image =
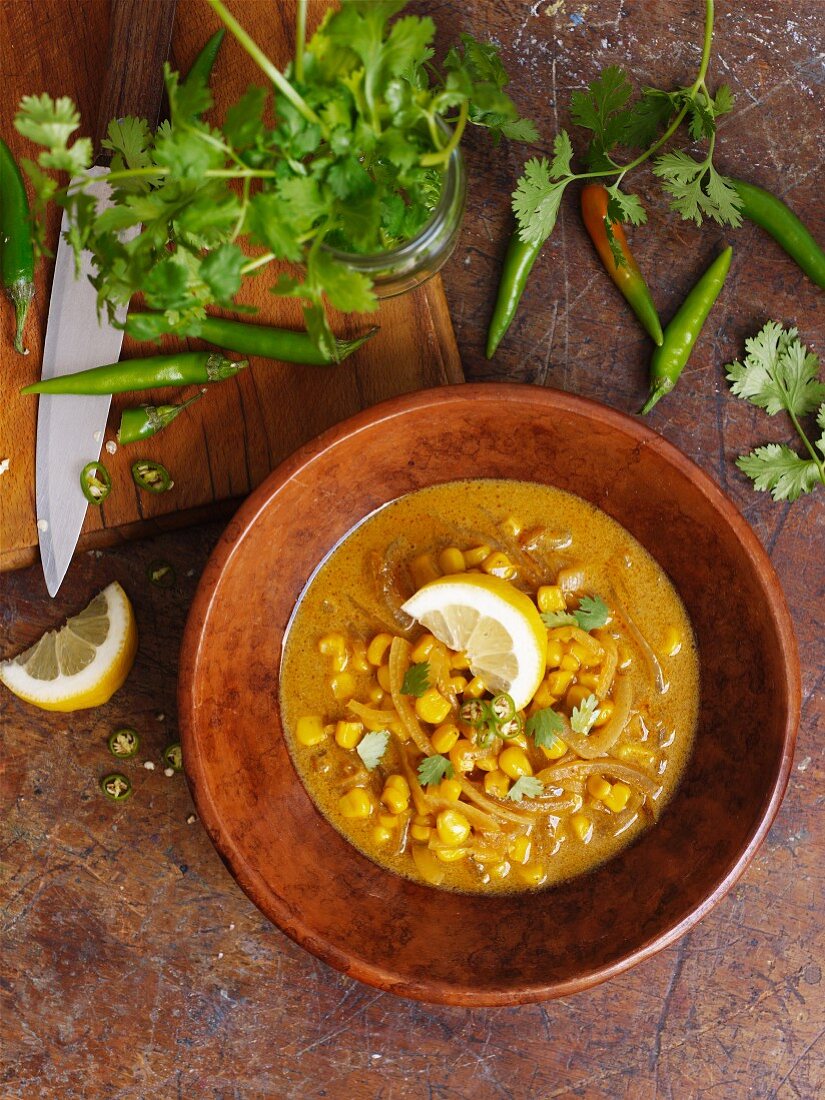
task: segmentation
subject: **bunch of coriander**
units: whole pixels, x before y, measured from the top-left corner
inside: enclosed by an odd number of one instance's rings
[[[195,336],[208,305],[231,307],[244,278],[281,260],[303,265],[302,279],[281,274],[270,287],[274,293],[302,300],[307,329],[321,350],[333,358],[336,347],[325,312],[324,301],[345,312],[374,310],[377,304],[371,280],[332,256],[327,246],[350,253],[380,253],[414,237],[429,219],[440,195],[442,173],[468,122],[489,129],[494,137],[530,141],[537,137],[533,123],[521,116],[504,89],[509,81],[495,47],[466,35],[436,66],[432,44],[436,28],[430,17],[398,16],[407,0],[343,0],[340,10],[329,10],[309,42],[305,34],[307,0],[296,2],[296,57],[283,73],[270,61],[219,0],[207,1],[268,79],[267,87],[252,87],[227,110],[221,127],[202,120],[214,102],[205,78],[180,81],[178,74],[164,67],[171,117],[153,132],[142,118],[110,122],[105,146],[111,151],[112,206],[98,214],[84,175],[94,155],[87,138],[70,141],[81,120],[70,98],[24,97],[14,123],[21,134],[45,148],[36,161],[22,162],[35,190],[38,243],[43,246],[43,213],[51,200],[69,211],[68,240],[78,257],[85,248],[94,256],[99,307],[110,315],[139,291],[154,314],[143,317],[142,331],[147,337],[172,332]],[[68,172],[72,184],[60,188],[49,170]],[[122,241],[122,230],[142,226],[133,240]],[[275,125],[264,121],[271,96]]]

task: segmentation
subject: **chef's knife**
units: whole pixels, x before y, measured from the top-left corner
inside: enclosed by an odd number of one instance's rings
[[[80,486],[80,473],[86,463],[99,459],[111,397],[40,395],[38,411],[36,458],[36,513],[42,565],[49,594],[54,597],[67,570],[83,524],[87,503]],[[104,205],[109,192],[105,180],[109,155],[100,146],[110,120],[130,115],[146,118],[151,126],[158,122],[163,91],[162,65],[168,55],[176,0],[111,0],[109,49],[95,137],[95,149],[99,154],[95,171],[102,178],[89,189]],[[96,291],[86,276],[93,270],[88,252],[83,255],[80,277],[76,279],[74,254],[62,237],[67,227],[65,214],[56,257],[41,371],[44,379],[116,361],[120,354],[123,332],[97,317]]]

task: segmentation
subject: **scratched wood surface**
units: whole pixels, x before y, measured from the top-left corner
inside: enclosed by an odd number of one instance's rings
[[[113,493],[102,507],[87,510],[79,547],[102,546],[218,514],[229,515],[245,495],[298,446],[345,416],[397,394],[464,379],[440,279],[436,277],[409,296],[385,300],[375,314],[334,318],[335,333],[347,339],[377,324],[381,330],[340,369],[310,368],[251,357],[250,368],[225,384],[211,387],[206,397],[181,416],[176,430],[104,458],[113,480]],[[85,132],[92,132],[98,113],[102,73],[107,64],[108,4],[103,0],[73,0],[39,4],[10,0],[0,6],[0,40],[6,57],[16,62],[0,86],[0,126],[16,156],[32,156],[33,148],[11,129],[10,120],[22,96],[34,90],[73,96],[81,111]],[[37,400],[17,393],[20,386],[39,378],[53,264],[38,264],[36,296],[27,328],[28,359],[20,359],[6,339],[0,345],[0,458],[11,462],[0,496],[0,570],[31,564],[38,556],[33,486]],[[276,62],[285,63],[293,47],[292,0],[282,0],[282,5],[235,2],[229,6],[243,12],[248,29]],[[179,0],[171,49],[171,61],[184,72],[218,21],[203,0]],[[224,45],[213,71],[217,116],[253,82],[264,83],[232,39]],[[269,278],[250,281],[240,297],[260,311],[255,322],[302,328],[299,304],[271,295]],[[142,456],[164,463],[175,478],[175,490],[155,497],[141,492],[132,483],[129,464]],[[133,394],[114,397],[104,438],[114,440],[123,408],[137,403]],[[157,353],[157,347],[124,338],[123,358]],[[48,244],[55,250],[59,232],[59,211],[54,209],[49,223]],[[141,397],[149,404],[169,402],[169,391],[157,390]],[[203,342],[166,340],[165,347],[205,348]],[[11,326],[11,305],[3,302],[3,330]],[[309,28],[325,8],[313,5]],[[184,399],[198,392],[194,385],[180,392]],[[149,8],[161,0],[141,0]]]
[[[0,653],[14,653],[112,579],[119,579],[135,599],[142,641],[136,668],[118,697],[100,711],[64,717],[41,714],[4,695],[0,700],[4,741],[2,986],[5,1066],[0,1096],[141,1099],[148,1097],[518,1100],[558,1097],[731,1100],[817,1098],[825,1089],[823,1026],[822,744],[825,739],[825,493],[785,507],[753,492],[732,464],[736,455],[765,440],[791,438],[788,426],[730,397],[721,366],[741,351],[742,338],[769,317],[795,324],[820,354],[825,352],[824,300],[765,235],[750,226],[730,236],[736,253],[729,283],[676,394],[656,407],[650,422],[714,476],[744,512],[773,558],[794,614],[803,662],[803,717],[790,788],[768,840],[734,891],[682,941],[607,985],[564,1001],[498,1011],[435,1008],[394,998],[339,976],[270,927],[235,886],[203,833],[181,780],[133,767],[137,795],[117,811],[97,797],[95,782],[108,766],[104,738],[117,723],[131,722],[143,732],[152,759],[174,734],[176,657],[185,616],[205,559],[221,532],[218,523],[78,559],[57,601],[50,603],[36,568],[0,579]],[[523,154],[505,146],[495,158],[473,133],[467,153],[472,180],[465,234],[444,280],[469,378],[516,378],[559,386],[633,413],[643,396],[648,347],[592,256],[570,203],[536,270],[517,323],[492,367],[482,357],[483,335],[507,225],[507,200]],[[719,163],[784,195],[824,241],[821,0],[785,5],[757,1],[719,5],[713,78],[731,81],[739,107],[720,129]],[[548,137],[565,119],[569,93],[610,62],[628,64],[641,82],[688,82],[697,60],[699,1],[609,0],[576,3],[428,0],[447,42],[461,30],[493,35],[503,46],[517,97]],[[639,186],[649,199],[650,225],[632,236],[665,320],[726,233],[677,225],[643,176]],[[146,586],[144,566],[159,557],[175,563],[179,583],[170,594]]]

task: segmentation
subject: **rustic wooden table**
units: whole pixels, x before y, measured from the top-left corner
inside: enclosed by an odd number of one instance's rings
[[[174,738],[177,654],[185,617],[204,562],[221,532],[217,523],[77,558],[56,601],[48,600],[39,567],[1,578],[0,653],[15,653],[113,579],[119,579],[135,601],[141,639],[139,658],[126,686],[105,708],[69,716],[42,714],[3,693],[2,901],[3,1097],[211,1097],[452,1098],[605,1097],[812,1098],[825,1089],[822,963],[822,740],[825,733],[825,492],[782,506],[755,492],[733,464],[736,455],[766,440],[791,438],[790,427],[730,397],[722,367],[742,350],[742,340],[770,317],[797,326],[808,343],[825,352],[824,299],[769,239],[750,225],[730,235],[735,251],[731,276],[676,394],[657,407],[650,423],[713,475],[751,522],[774,561],[795,620],[802,660],[804,715],[788,794],[767,842],[733,892],[679,943],[607,985],[566,1000],[513,1009],[467,1010],[407,1002],[342,977],[296,946],[263,918],[233,883],[196,819],[183,779],[134,767],[136,796],[120,809],[101,800],[95,783],[108,764],[104,738],[117,723],[140,728],[148,759]],[[480,135],[471,134],[467,146],[471,185],[465,232],[443,276],[468,379],[513,378],[568,389],[633,413],[644,395],[648,345],[595,260],[570,200],[536,269],[516,323],[492,366],[481,349],[509,219],[507,198],[525,153],[505,145],[494,155]],[[569,95],[608,63],[625,64],[641,84],[686,82],[696,66],[700,28],[700,1],[549,0],[431,0],[414,5],[435,15],[444,43],[464,29],[500,42],[520,105],[537,120],[546,141],[566,120]],[[719,3],[712,80],[731,82],[738,108],[720,127],[719,164],[781,194],[823,239],[822,3],[802,0],[795,4]],[[727,233],[676,223],[644,174],[638,186],[648,200],[650,225],[633,233],[633,245],[666,320]],[[179,581],[171,592],[146,584],[146,564],[160,557],[174,563]],[[81,20],[97,8],[74,0],[73,19]],[[7,62],[32,43],[3,43]]]

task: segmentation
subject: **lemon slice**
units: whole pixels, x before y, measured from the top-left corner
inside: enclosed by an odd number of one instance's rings
[[[137,646],[137,631],[132,605],[120,585],[114,582],[99,593],[83,611],[68,620],[60,630],[47,632],[35,645],[16,657],[0,664],[0,680],[18,697],[45,710],[70,711],[98,706],[106,702],[124,682],[134,662]]]
[[[517,710],[523,709],[534,695],[544,675],[546,663],[547,632],[535,606],[528,596],[503,579],[481,574],[465,575],[452,574],[427,583],[403,605],[403,609],[452,650],[465,652],[474,675],[480,676],[488,688],[496,692],[507,692],[512,696]]]

